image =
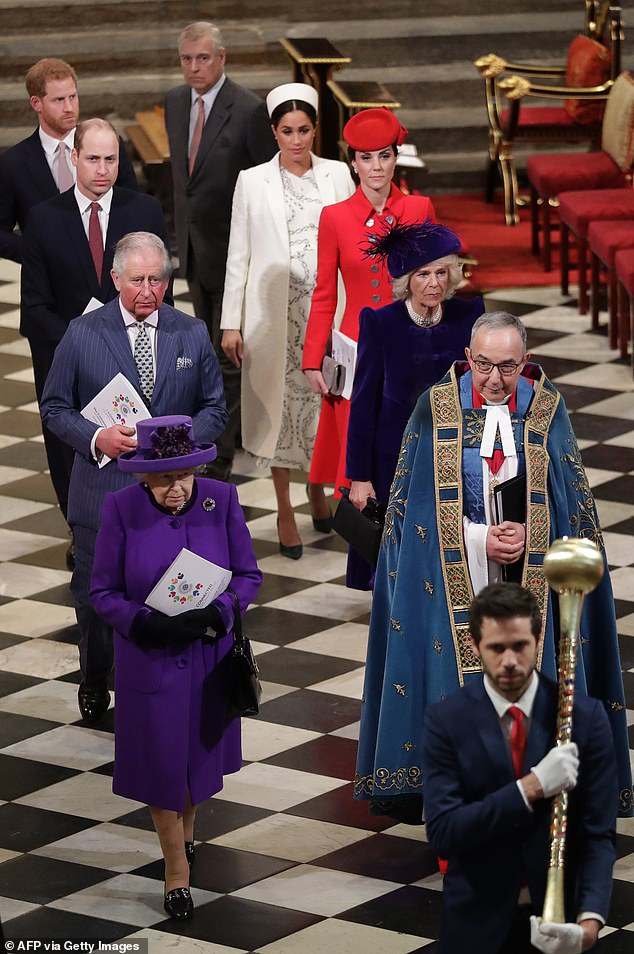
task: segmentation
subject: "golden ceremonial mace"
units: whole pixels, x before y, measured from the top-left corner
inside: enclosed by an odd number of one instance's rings
[[[586,539],[564,537],[553,542],[544,559],[544,572],[550,587],[558,593],[560,614],[560,637],[558,659],[558,705],[556,735],[556,745],[562,745],[571,742],[573,704],[579,628],[584,596],[596,588],[603,575],[604,567],[602,553],[594,543]],[[565,923],[564,886],[564,866],[568,803],[568,792],[561,792],[554,798],[551,813],[550,840],[550,856],[546,892],[542,915],[544,922]]]

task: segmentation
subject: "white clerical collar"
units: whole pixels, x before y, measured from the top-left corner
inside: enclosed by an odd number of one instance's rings
[[[490,678],[486,673],[484,676],[484,688],[496,711],[499,718],[503,718],[511,706],[516,706],[521,709],[525,717],[530,719],[532,712],[539,683],[537,673],[533,671],[531,680],[521,696],[516,702],[512,702],[507,699],[498,691]]]
[[[75,127],[61,140],[51,136],[43,130],[41,126],[39,128],[39,135],[42,146],[47,156],[51,157],[55,154],[60,141],[64,142],[72,152],[74,145]]]

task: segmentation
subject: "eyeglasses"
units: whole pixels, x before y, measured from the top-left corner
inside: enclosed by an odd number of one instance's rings
[[[503,362],[498,364],[482,359],[472,359],[472,363],[479,372],[483,374],[489,374],[496,368],[499,372],[502,377],[509,377],[515,374],[521,366],[523,362]]]

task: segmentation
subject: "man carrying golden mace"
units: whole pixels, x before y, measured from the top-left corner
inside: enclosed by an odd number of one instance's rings
[[[561,630],[559,642],[559,686],[537,672],[541,620],[538,605],[530,591],[514,583],[488,585],[474,600],[469,611],[469,629],[484,675],[426,710],[423,759],[427,834],[434,850],[449,861],[443,888],[443,919],[438,954],[526,954],[537,949],[548,954],[575,954],[592,949],[608,914],[615,854],[615,825],[619,796],[613,740],[603,703],[574,691],[578,628],[584,594],[595,588],[603,572],[603,560],[597,546],[586,540],[557,540],[547,553],[544,568],[549,584],[559,595]]]

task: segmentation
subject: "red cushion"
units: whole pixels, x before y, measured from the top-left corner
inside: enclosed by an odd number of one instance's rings
[[[575,143],[593,141],[600,145],[601,131],[601,124],[582,125],[573,121],[563,108],[559,107],[539,106],[535,107],[523,106],[520,111],[518,125],[516,133],[517,137],[529,141],[554,141]],[[506,131],[508,119],[508,110],[503,110],[500,116],[502,128]]]
[[[579,35],[572,42],[568,53],[565,85],[569,87],[595,87],[603,84],[609,79],[611,55],[609,50],[601,43],[584,35]],[[583,125],[601,122],[605,108],[605,102],[595,102],[576,99],[565,100],[564,108],[573,121]]]
[[[618,280],[624,285],[630,297],[634,297],[634,249],[618,250],[615,256],[615,267]]]
[[[634,213],[631,220],[596,220],[589,223],[588,230],[588,244],[590,248],[607,267],[613,268],[615,254],[619,249],[634,248]]]
[[[559,207],[558,212],[560,221],[570,228],[575,234],[584,236],[587,231],[588,223],[593,220],[626,219],[634,216],[634,190],[627,188],[613,189],[563,192],[559,194]]]
[[[527,160],[526,166],[529,180],[535,188],[540,196],[554,196],[563,191],[572,191],[611,188],[617,188],[626,185],[625,175],[607,153],[601,151],[596,153],[544,154],[532,155]]]

